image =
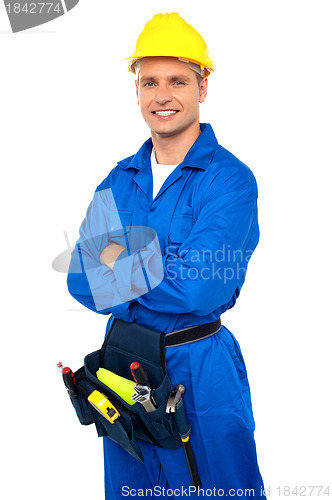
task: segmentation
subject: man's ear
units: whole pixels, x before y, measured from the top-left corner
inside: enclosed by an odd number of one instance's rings
[[[201,82],[200,84],[199,93],[199,102],[202,103],[204,102],[207,96],[208,84],[208,78],[204,78]]]
[[[135,80],[135,84],[136,90],[137,102],[139,106],[139,93],[138,88],[139,84],[138,80],[139,79]]]

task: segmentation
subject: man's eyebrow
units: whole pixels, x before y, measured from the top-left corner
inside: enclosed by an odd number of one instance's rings
[[[157,80],[154,77],[150,76],[145,76],[147,77],[142,77],[140,78],[140,82],[144,83],[147,82],[154,82]]]
[[[188,82],[190,81],[190,78],[184,75],[171,75],[173,76],[168,76],[167,79],[168,81],[173,82],[179,81]],[[150,82],[155,82],[159,79],[158,78],[151,76],[145,76],[141,78],[140,77],[140,81],[143,83]]]
[[[180,81],[189,82],[190,80],[190,78],[184,75],[176,75],[169,77],[169,81]]]

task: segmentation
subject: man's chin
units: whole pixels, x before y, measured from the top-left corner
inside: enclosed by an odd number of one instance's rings
[[[156,136],[160,137],[165,138],[173,137],[178,135],[182,132],[178,131],[166,131],[152,130],[151,128],[151,132],[153,132]]]
[[[179,127],[161,126],[157,127],[153,126],[154,127],[150,126],[151,132],[155,134],[156,136],[164,138],[172,137],[180,135],[186,130],[186,127]]]

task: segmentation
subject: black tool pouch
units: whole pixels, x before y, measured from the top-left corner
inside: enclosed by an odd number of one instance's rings
[[[176,413],[165,413],[168,398],[173,388],[170,380],[166,372],[165,359],[165,335],[161,333],[135,323],[128,323],[114,318],[109,331],[101,349],[87,355],[84,361],[84,366],[74,373],[76,394],[70,393],[72,403],[75,408],[78,418],[83,425],[95,424],[99,436],[106,436],[116,442],[137,459],[143,462],[143,457],[136,439],[140,439],[156,446],[172,449],[178,448],[182,443],[181,438],[187,437],[190,433],[190,427],[185,416],[183,404],[177,405]],[[100,366],[132,381],[130,366],[133,361],[139,362],[144,368],[148,375],[151,386],[154,390],[153,396],[156,404],[156,410],[148,412],[140,402],[130,405],[97,378],[96,373]],[[86,397],[95,390],[101,392],[115,407],[121,415],[112,423],[102,416],[89,402]]]

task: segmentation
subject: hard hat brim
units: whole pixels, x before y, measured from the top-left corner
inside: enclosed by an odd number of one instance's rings
[[[210,59],[209,64],[203,65],[200,61],[184,56],[183,57],[171,55],[159,54],[151,54],[137,57],[134,53],[131,57],[124,58],[124,61],[128,61],[128,71],[136,75],[135,63],[141,59],[148,57],[172,57],[178,60],[185,60],[197,65],[204,71],[204,77],[208,77],[214,70],[214,64]]]

